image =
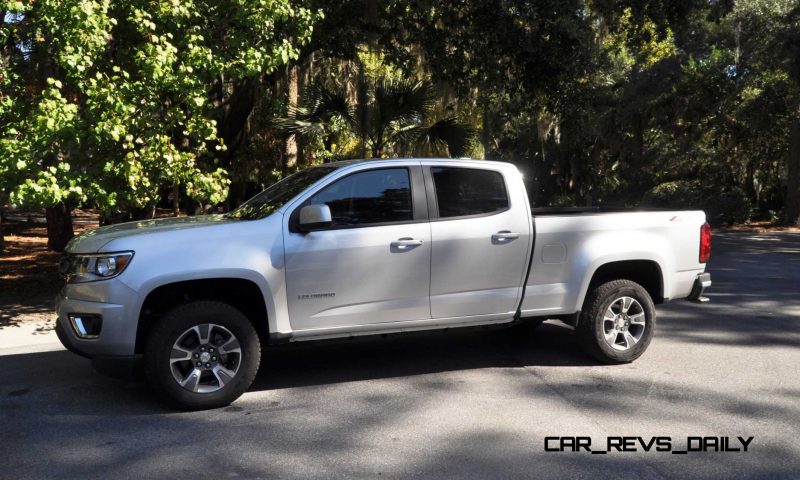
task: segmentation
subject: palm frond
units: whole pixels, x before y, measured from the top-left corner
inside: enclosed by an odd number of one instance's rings
[[[303,96],[304,102],[304,108],[307,113],[307,120],[320,121],[326,121],[333,117],[338,117],[352,124],[354,115],[353,107],[342,89],[324,82],[313,82],[306,90]]]
[[[314,82],[306,88],[302,96],[303,101],[301,105],[290,107],[288,116],[274,119],[273,125],[287,133],[309,137],[325,135],[327,126],[335,119],[340,119],[355,128],[354,110],[347,97],[340,89],[327,83],[319,82]]]
[[[375,103],[378,107],[376,122],[381,125],[386,126],[392,123],[408,124],[413,123],[419,124],[434,108],[435,102],[431,85],[426,82],[417,82],[406,80],[394,80],[381,78],[378,82],[375,89]]]
[[[435,155],[447,155],[454,158],[466,156],[469,152],[475,139],[476,133],[475,129],[468,125],[460,123],[454,118],[448,117],[429,125],[415,128],[413,132],[409,131],[407,135],[415,137],[413,141],[417,149],[425,150],[429,153]]]

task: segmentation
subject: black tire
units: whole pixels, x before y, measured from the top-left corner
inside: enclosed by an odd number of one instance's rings
[[[261,357],[259,338],[253,326],[246,316],[234,307],[225,303],[214,301],[198,301],[179,306],[168,312],[150,331],[147,338],[144,355],[144,371],[147,382],[159,397],[170,405],[183,410],[201,410],[221,407],[229,404],[238,398],[250,387],[257,373]],[[214,334],[226,330],[237,338],[241,353],[237,354],[229,354],[231,362],[238,368],[233,376],[220,386],[221,381],[214,380],[213,372],[203,373],[200,377],[217,381],[217,391],[203,393],[190,391],[179,384],[174,376],[170,359],[173,352],[173,346],[186,332],[194,327],[208,324],[213,324],[223,328],[210,329],[215,333],[207,334],[209,342],[220,341],[224,338]],[[221,363],[224,356],[218,353]]]
[[[649,345],[654,333],[656,325],[656,314],[653,302],[649,294],[641,285],[629,280],[615,280],[600,285],[589,292],[584,303],[576,333],[578,339],[585,351],[602,362],[612,364],[628,363],[633,361],[643,354]],[[644,327],[640,337],[636,343],[624,350],[616,349],[610,345],[606,338],[607,333],[617,339],[606,326],[614,322],[604,321],[605,314],[612,305],[617,305],[616,300],[623,297],[629,297],[637,301],[644,316]],[[623,338],[619,342],[619,349],[628,344],[623,333]]]

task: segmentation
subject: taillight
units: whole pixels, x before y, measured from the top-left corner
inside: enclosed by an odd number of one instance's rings
[[[704,223],[701,227],[700,241],[699,262],[702,263],[706,263],[710,259],[711,251],[711,228],[709,223]]]

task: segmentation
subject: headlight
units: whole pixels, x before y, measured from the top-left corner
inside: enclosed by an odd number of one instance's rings
[[[117,253],[83,255],[69,255],[63,258],[59,265],[59,271],[66,279],[68,283],[81,283],[102,280],[112,278],[123,272],[130,262],[133,256],[133,252],[117,252]]]

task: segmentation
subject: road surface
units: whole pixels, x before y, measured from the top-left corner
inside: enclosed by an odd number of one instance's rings
[[[546,323],[532,334],[519,330],[451,332],[312,346],[292,345],[268,351],[253,389],[230,407],[212,411],[188,413],[170,411],[155,401],[141,383],[108,379],[94,372],[88,361],[62,350],[46,351],[40,346],[0,350],[0,407],[0,476],[11,479],[68,478],[369,478],[535,478],[539,477],[604,478],[800,478],[800,235],[786,234],[716,234],[710,270],[714,281],[708,304],[672,303],[659,307],[658,331],[647,353],[632,365],[601,366],[578,350],[568,327]],[[747,452],[616,452],[600,455],[583,452],[545,452],[544,438],[550,436],[590,436],[593,450],[606,446],[607,437],[671,437],[674,449],[686,448],[688,437],[713,436],[753,438]]]

